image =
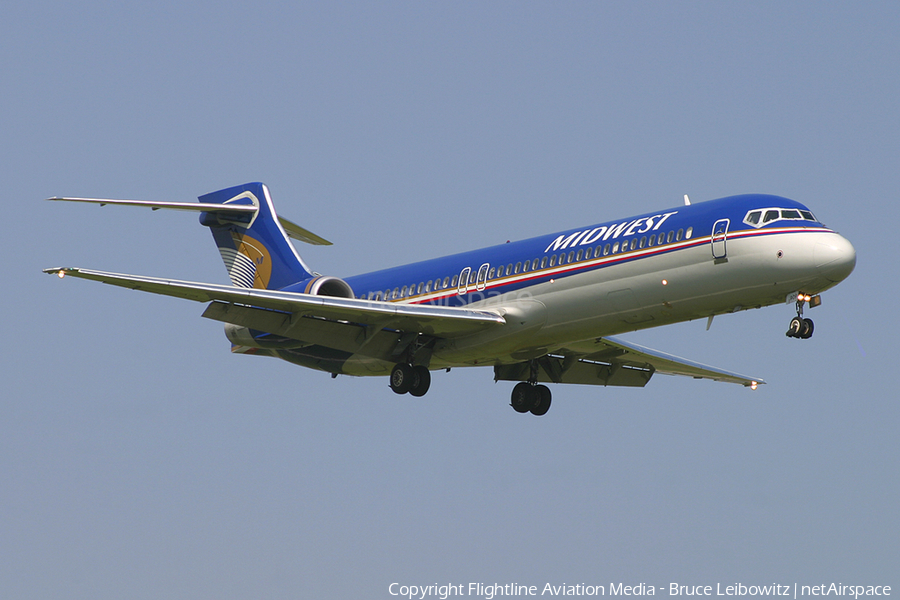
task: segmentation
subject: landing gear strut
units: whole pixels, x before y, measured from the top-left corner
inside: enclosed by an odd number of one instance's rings
[[[414,396],[419,397],[424,396],[427,392],[430,386],[431,378],[430,373],[427,368],[421,365],[414,366],[406,363],[398,363],[392,370],[390,377],[390,386],[393,391],[398,394],[404,394],[409,393]]]
[[[811,300],[811,296],[806,296],[802,293],[797,296],[796,304],[797,316],[791,320],[786,336],[801,339],[808,339],[813,335],[814,327],[813,320],[803,317],[803,311],[805,303]],[[820,300],[815,304],[811,304],[811,306],[817,306]]]

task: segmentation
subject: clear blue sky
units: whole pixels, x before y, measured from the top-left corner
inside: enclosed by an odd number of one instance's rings
[[[856,583],[900,586],[896,313],[900,162],[900,6],[897,2],[307,3],[203,3],[187,2],[6,2],[0,44],[0,169],[12,258],[3,262],[0,456],[0,590],[8,598],[387,598],[390,582],[649,583]],[[229,281],[208,232],[191,215],[42,202],[53,194],[191,201],[202,193],[256,179],[268,183],[280,213],[336,243],[332,248],[299,248],[316,271],[340,276],[677,205],[686,192],[696,202],[738,193],[771,192],[804,202],[857,247],[858,269],[812,312],[817,334],[806,343],[783,336],[792,307],[775,307],[718,318],[708,333],[700,321],[628,336],[632,341],[769,381],[755,392],[735,386],[657,375],[644,390],[558,386],[547,417],[518,416],[508,407],[509,386],[482,369],[435,373],[427,398],[395,397],[384,378],[337,378],[270,359],[231,355],[220,324],[200,318],[203,305],[41,274],[43,267],[66,265],[218,283]]]

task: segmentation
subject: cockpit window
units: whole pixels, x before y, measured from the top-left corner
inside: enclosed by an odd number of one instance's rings
[[[772,222],[780,220],[791,220],[795,221],[800,220],[813,222],[817,221],[813,214],[807,210],[773,208],[768,208],[764,209],[756,209],[748,212],[744,219],[744,223],[757,228]]]

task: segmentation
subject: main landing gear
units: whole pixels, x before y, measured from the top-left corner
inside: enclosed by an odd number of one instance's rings
[[[802,339],[808,339],[813,335],[814,329],[814,324],[812,320],[803,317],[803,310],[806,302],[810,302],[810,306],[814,307],[821,304],[821,300],[819,296],[813,297],[799,293],[796,302],[797,316],[792,319],[785,336]]]
[[[537,416],[544,416],[548,411],[551,404],[551,391],[546,385],[538,385],[532,382],[520,382],[513,388],[510,404],[515,411],[519,413],[530,413]]]
[[[544,416],[548,411],[551,404],[551,391],[547,386],[537,384],[539,366],[537,360],[532,360],[529,365],[530,371],[528,380],[520,382],[513,387],[510,404],[515,411],[519,413],[531,412],[535,416]]]
[[[431,378],[429,370],[425,367],[421,365],[414,366],[406,363],[398,363],[392,370],[390,377],[390,386],[393,391],[398,394],[403,394],[408,393],[413,396],[420,397],[426,394],[430,386]]]

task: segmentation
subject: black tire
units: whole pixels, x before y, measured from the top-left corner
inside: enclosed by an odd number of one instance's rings
[[[814,329],[814,325],[811,319],[806,318],[802,320],[803,325],[800,332],[799,337],[803,339],[808,339],[813,336]]]
[[[527,413],[535,406],[538,394],[532,385],[526,382],[519,382],[513,389],[511,397],[511,405],[516,412],[521,413]]]
[[[548,412],[551,405],[552,394],[549,388],[544,385],[539,385],[534,388],[538,393],[538,400],[535,406],[529,411],[536,416],[543,416]]]
[[[392,370],[390,378],[390,386],[393,391],[398,394],[404,394],[410,391],[415,379],[415,374],[412,366],[404,363],[398,363]]]
[[[420,397],[425,395],[429,389],[431,381],[430,371],[425,367],[420,365],[413,367],[413,382],[409,390],[410,395],[417,397]]]
[[[802,330],[804,326],[803,321],[800,317],[795,317],[791,320],[788,331],[785,333],[789,337],[799,338]]]

